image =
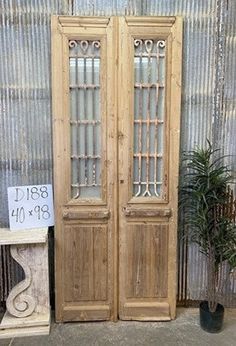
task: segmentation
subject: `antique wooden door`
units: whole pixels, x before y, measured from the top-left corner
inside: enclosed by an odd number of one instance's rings
[[[56,321],[105,320],[168,320],[175,317],[176,303],[176,253],[178,165],[181,77],[181,52],[182,30],[181,18],[175,17],[83,17],[52,16],[52,77],[54,149],[54,184],[56,219],[55,232],[56,304]]]
[[[176,278],[177,183],[178,175],[179,127],[180,102],[181,25],[178,19],[171,17],[167,18],[143,17],[137,17],[120,18],[119,48],[120,66],[118,83],[120,87],[119,108],[119,236],[120,253],[119,258],[119,315],[121,319],[156,320],[167,320],[175,317],[176,293],[175,288]]]

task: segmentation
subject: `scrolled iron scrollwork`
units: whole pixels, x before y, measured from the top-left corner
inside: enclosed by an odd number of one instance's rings
[[[136,72],[135,73],[135,82],[134,87],[136,88],[135,97],[135,105],[138,105],[136,112],[137,119],[133,120],[139,131],[134,131],[135,149],[133,156],[136,167],[133,176],[133,192],[135,197],[151,197],[164,198],[163,180],[160,173],[163,169],[163,161],[161,161],[163,155],[161,145],[158,138],[160,131],[163,131],[163,125],[161,128],[160,124],[164,124],[164,120],[159,119],[160,115],[159,113],[164,112],[163,105],[165,85],[165,53],[166,41],[158,38],[151,39],[147,38],[137,39],[133,40],[134,46],[134,60]],[[144,95],[147,95],[147,108],[143,106]],[[151,100],[156,106],[155,113],[151,109]],[[155,133],[154,140],[151,141],[152,133]],[[143,145],[146,141],[146,150],[143,149]],[[153,118],[155,114],[155,120]]]
[[[154,40],[148,39],[143,40],[141,39],[135,39],[134,42],[134,46],[137,48],[139,48],[141,53],[145,53],[148,54],[152,53],[155,45],[156,45],[157,49],[161,48],[165,48],[166,44],[165,40],[159,40],[155,42]],[[143,52],[143,48],[144,46],[144,50]]]
[[[81,40],[83,41],[80,41],[80,47],[83,53],[86,54],[87,51],[89,46],[89,42],[85,40]]]
[[[142,48],[143,42],[141,39],[135,39],[134,42],[134,46],[136,47],[140,46],[140,48]]]
[[[78,43],[78,42],[74,40],[70,40],[69,42],[69,46],[70,48],[74,48],[77,47]]]
[[[95,48],[99,49],[101,45],[100,41],[93,41],[92,44],[93,50],[95,50]]]
[[[87,54],[90,46],[93,54],[95,51],[95,49],[99,49],[101,46],[101,45],[100,41],[96,40],[95,41],[81,40],[70,40],[68,44],[70,49],[71,48],[79,47],[82,53],[83,54]]]
[[[158,40],[157,43],[157,47],[162,48],[164,48],[166,44],[167,43],[163,40]]]
[[[151,53],[153,48],[153,40],[145,40],[145,48],[147,53]]]

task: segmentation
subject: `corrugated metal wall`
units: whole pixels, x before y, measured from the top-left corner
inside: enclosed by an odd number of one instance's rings
[[[206,138],[213,139],[215,144],[221,147],[223,152],[234,155],[236,147],[236,26],[236,0],[227,0],[100,0],[0,0],[0,169],[0,227],[8,226],[7,187],[16,185],[48,183],[52,183],[52,149],[50,72],[50,16],[54,14],[87,15],[180,15],[184,18],[183,78],[182,101],[181,151],[191,149],[195,144],[204,145]],[[198,300],[205,296],[205,264],[195,245],[187,246],[181,239],[179,247],[179,301]],[[10,262],[8,248],[1,247],[0,252],[1,263],[0,268],[0,301],[4,300],[11,284],[10,277],[17,281],[22,272]],[[231,288],[228,304],[236,305]],[[228,162],[236,169],[235,157],[229,157]],[[180,214],[180,224],[184,222],[184,216]]]

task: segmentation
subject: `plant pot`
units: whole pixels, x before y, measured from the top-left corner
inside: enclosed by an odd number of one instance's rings
[[[224,307],[220,304],[218,304],[215,312],[211,312],[209,311],[208,302],[204,301],[200,303],[200,308],[199,306],[200,312],[200,325],[202,329],[210,333],[216,333],[221,331],[223,323],[224,313]]]

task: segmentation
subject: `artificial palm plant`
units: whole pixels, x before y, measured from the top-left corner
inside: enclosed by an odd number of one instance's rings
[[[184,182],[180,187],[180,204],[183,209],[187,233],[190,240],[198,244],[202,253],[206,255],[207,261],[208,278],[207,283],[207,298],[209,311],[213,314],[216,310],[224,285],[222,266],[226,260],[231,268],[236,267],[236,228],[231,216],[224,212],[224,207],[228,201],[227,187],[232,181],[231,171],[224,164],[224,157],[219,155],[219,150],[213,150],[211,143],[208,140],[206,149],[198,148],[185,154],[186,165],[187,171],[184,178]]]

